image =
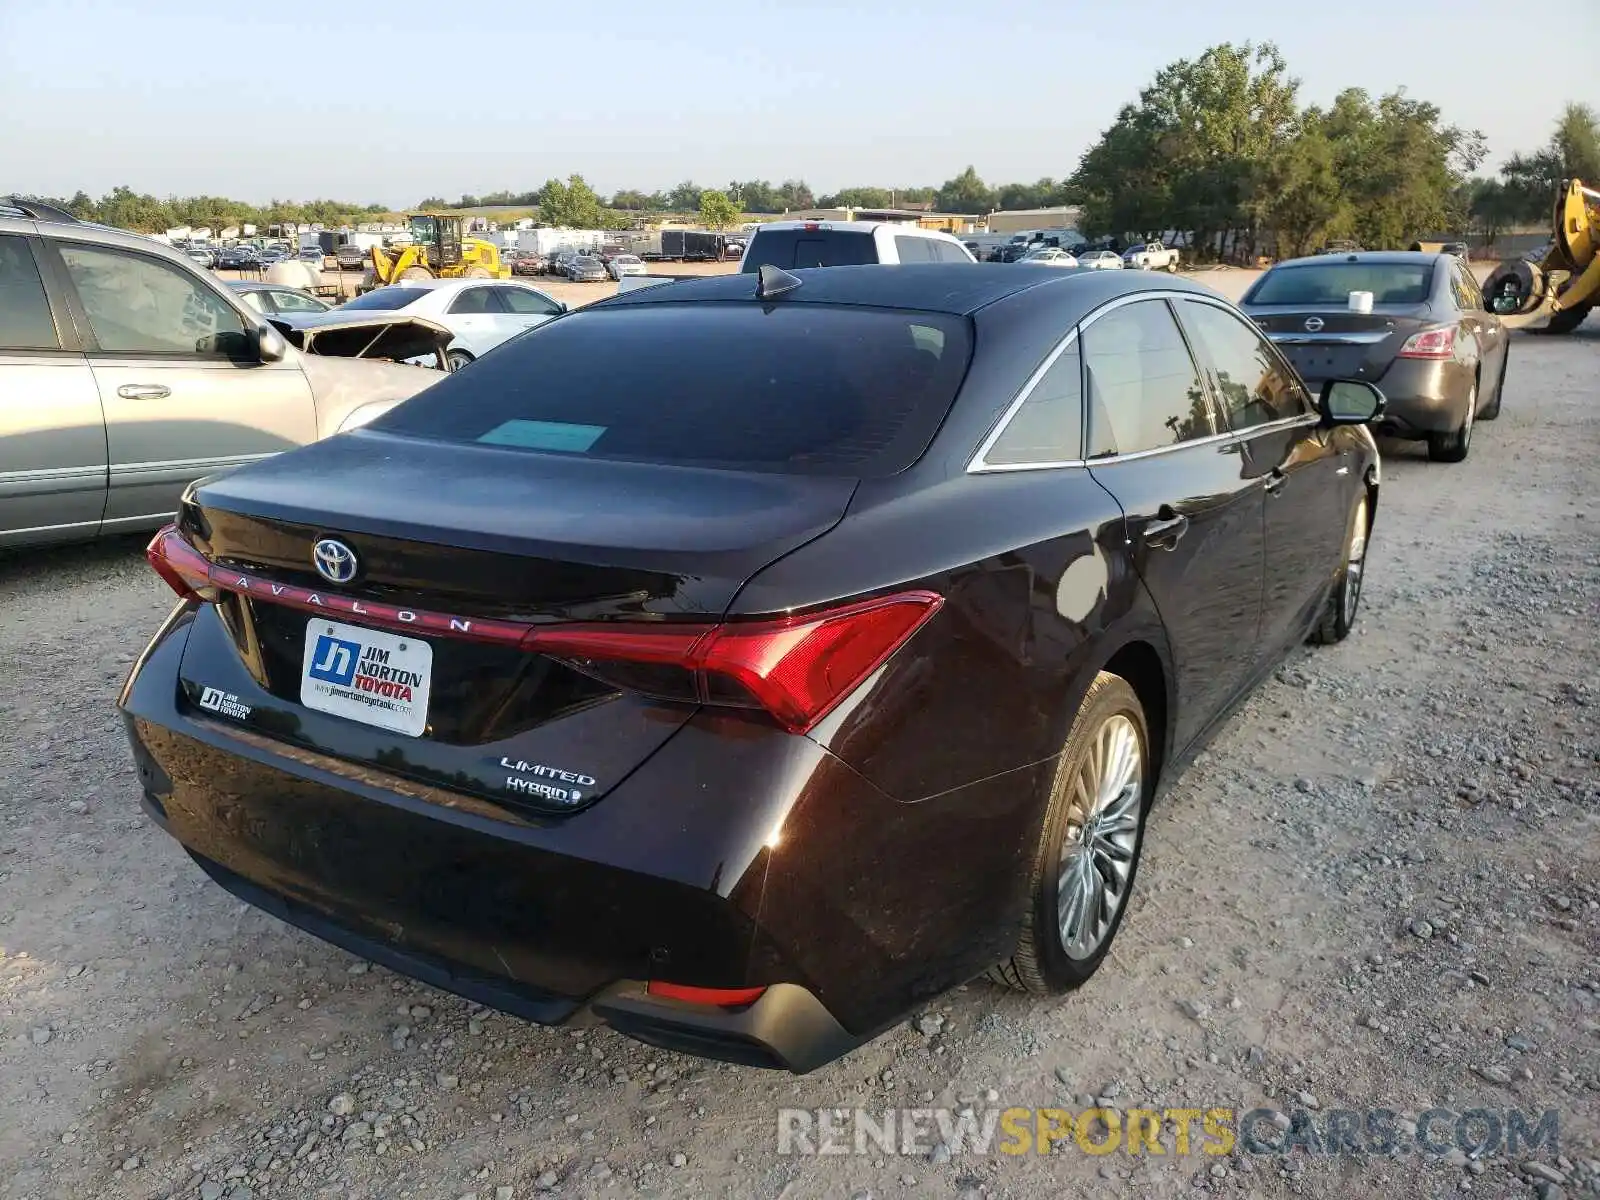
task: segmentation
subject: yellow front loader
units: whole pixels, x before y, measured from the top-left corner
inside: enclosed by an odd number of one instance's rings
[[[1502,262],[1485,281],[1483,291],[1489,307],[1510,327],[1539,328],[1548,333],[1567,333],[1577,328],[1600,299],[1600,193],[1574,178],[1564,185],[1554,206],[1552,243],[1538,262],[1515,260]]]
[[[370,253],[371,263],[361,290],[408,279],[443,278],[511,278],[510,268],[502,263],[496,246],[482,239],[463,238],[461,217],[430,215],[413,215],[408,219],[413,242],[405,247],[388,249],[373,247]]]

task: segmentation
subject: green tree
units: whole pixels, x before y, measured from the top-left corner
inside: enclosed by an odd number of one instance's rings
[[[601,206],[598,195],[581,175],[574,173],[569,178],[566,185],[567,199],[567,224],[574,228],[595,229],[602,225]]]
[[[816,207],[816,200],[813,191],[802,179],[787,179],[776,188],[776,198],[783,210],[808,209]]]
[[[648,210],[651,206],[649,197],[640,191],[628,189],[615,192],[610,203],[612,208],[634,212]]]
[[[709,189],[702,191],[699,202],[699,211],[702,224],[711,229],[723,229],[738,222],[741,212],[723,191]]]
[[[1600,187],[1600,118],[1593,107],[1578,103],[1570,103],[1565,106],[1552,136],[1550,149],[1559,156],[1565,178],[1580,178],[1593,187]]]
[[[772,213],[781,211],[782,203],[777,191],[769,181],[763,180],[731,181],[725,193],[739,210],[745,212]]]
[[[665,208],[675,212],[692,212],[698,210],[702,188],[690,180],[684,180],[667,194]]]
[[[994,206],[994,194],[978,176],[973,166],[968,165],[960,174],[945,183],[937,192],[937,202],[940,211],[956,213],[988,213]]]
[[[420,200],[415,207],[420,212],[443,210],[451,207],[449,201],[438,196],[431,196]]]

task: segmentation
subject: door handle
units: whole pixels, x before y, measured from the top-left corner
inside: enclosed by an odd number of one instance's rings
[[[123,398],[133,400],[149,400],[166,398],[171,394],[170,389],[164,385],[154,384],[127,384],[117,387],[117,394]]]
[[[1187,531],[1190,519],[1184,515],[1174,513],[1170,506],[1164,505],[1158,514],[1159,519],[1146,525],[1142,532],[1143,538],[1148,545],[1158,549],[1173,550]]]
[[[1264,485],[1264,490],[1271,495],[1276,495],[1283,487],[1287,480],[1287,476],[1275,468],[1272,473],[1268,476]]]

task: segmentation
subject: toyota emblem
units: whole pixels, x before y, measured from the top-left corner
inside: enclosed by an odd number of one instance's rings
[[[1320,317],[1313,316],[1306,319],[1304,323],[1304,328],[1307,332],[1314,333],[1321,331],[1324,327],[1324,322]]]
[[[348,584],[355,576],[358,569],[358,560],[353,550],[338,539],[325,538],[316,542],[313,552],[313,563],[317,572],[325,579],[336,584]]]

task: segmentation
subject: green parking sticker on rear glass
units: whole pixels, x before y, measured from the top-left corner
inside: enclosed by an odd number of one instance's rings
[[[587,451],[607,429],[603,426],[518,419],[513,418],[487,431],[476,439],[482,443],[540,450],[580,453]]]

